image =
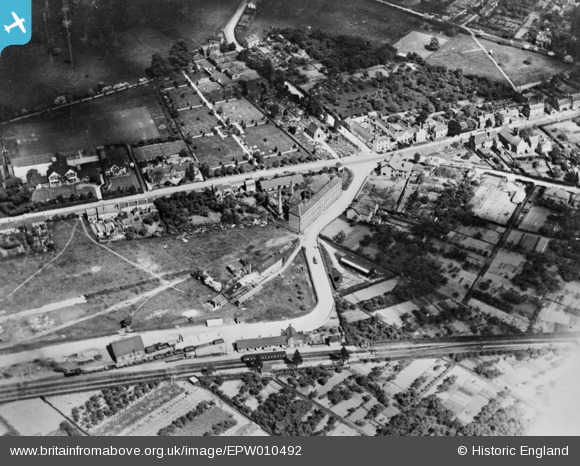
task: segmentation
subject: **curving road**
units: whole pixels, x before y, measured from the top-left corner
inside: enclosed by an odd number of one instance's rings
[[[236,12],[224,28],[223,33],[225,37],[228,44],[233,43],[236,45],[236,51],[240,52],[244,49],[238,42],[235,35],[235,28],[240,19],[244,12],[249,2],[248,0],[242,0]]]

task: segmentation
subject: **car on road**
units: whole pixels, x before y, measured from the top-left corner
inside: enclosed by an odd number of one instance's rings
[[[313,263],[316,264],[317,264],[317,260],[315,256],[313,256]]]

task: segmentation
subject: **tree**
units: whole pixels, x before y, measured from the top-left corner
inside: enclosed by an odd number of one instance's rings
[[[419,153],[415,153],[414,155],[414,159],[415,163],[419,163],[421,159],[421,154]]]
[[[350,358],[350,353],[345,346],[342,346],[340,353],[340,357],[343,362],[347,362]]]
[[[440,44],[439,39],[435,36],[433,36],[427,49],[431,51],[435,51],[439,50],[440,46]]]
[[[121,327],[123,328],[127,328],[131,326],[132,322],[132,316],[130,315],[128,315],[120,321]]]
[[[253,367],[256,371],[261,373],[264,364],[262,358],[259,354],[254,361],[252,365]]]
[[[292,359],[292,363],[296,366],[298,366],[302,364],[303,362],[303,358],[300,352],[296,349]]]
[[[169,64],[167,60],[159,54],[157,53],[152,55],[151,66],[147,70],[148,74],[154,78],[163,77],[169,76],[171,73],[171,69]]]
[[[451,120],[448,125],[448,135],[449,137],[453,137],[458,135],[462,133],[462,129],[461,126],[459,122],[455,120]]]

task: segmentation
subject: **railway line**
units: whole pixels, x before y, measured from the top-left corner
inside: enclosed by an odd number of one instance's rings
[[[237,354],[226,360],[209,362],[202,360],[178,364],[168,364],[166,368],[152,369],[143,368],[140,372],[121,370],[68,377],[52,377],[48,379],[3,385],[0,386],[0,403],[43,396],[52,396],[84,391],[97,390],[121,384],[134,384],[156,380],[171,380],[186,379],[197,374],[210,365],[217,371],[245,368],[248,364]],[[580,334],[570,333],[568,334],[497,336],[481,337],[452,337],[448,339],[437,338],[431,339],[382,343],[365,348],[349,348],[351,355],[356,358],[398,358],[411,357],[418,358],[446,356],[452,354],[478,353],[489,351],[518,351],[555,345],[564,345],[577,344],[580,339]],[[321,362],[340,359],[340,351],[329,348],[313,352],[304,352],[302,355],[305,362]]]

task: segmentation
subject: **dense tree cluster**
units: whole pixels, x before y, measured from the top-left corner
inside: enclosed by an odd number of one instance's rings
[[[363,345],[369,343],[376,343],[388,340],[395,340],[401,338],[402,333],[397,327],[387,324],[376,316],[369,319],[362,320],[355,322],[344,322],[344,328],[347,340],[350,344],[357,345]]]
[[[362,38],[342,35],[332,36],[317,29],[310,31],[305,28],[289,28],[278,31],[288,40],[307,52],[309,56],[318,61],[331,72],[347,72],[352,73],[364,68],[368,68],[380,64],[384,64],[396,58],[396,49],[387,43],[376,45]]]
[[[311,404],[303,399],[297,398],[293,390],[289,388],[284,388],[276,393],[272,393],[253,413],[252,418],[255,422],[264,427],[275,435],[280,436],[309,436],[315,434],[315,429],[324,417],[324,413],[317,409],[310,413],[311,408]]]
[[[217,200],[214,193],[210,190],[204,191],[194,191],[187,193],[175,193],[169,197],[159,198],[155,200],[155,204],[161,219],[167,227],[169,232],[184,231],[191,229],[191,225],[189,221],[189,217],[194,215],[203,216],[207,216],[212,212],[221,213],[221,222],[227,224],[236,224],[241,222],[246,213],[257,213],[256,208],[247,204],[240,202],[233,196],[227,196],[221,200]]]
[[[24,183],[18,178],[13,178],[5,182],[5,189],[0,189],[0,210],[5,214],[11,216],[18,216],[29,212],[33,210],[33,205],[31,201],[32,193]]]
[[[501,392],[495,399],[491,400],[469,424],[463,426],[457,421],[453,420],[453,413],[445,407],[437,396],[431,395],[414,404],[408,409],[390,419],[389,423],[380,430],[380,435],[391,436],[425,436],[429,435],[442,436],[454,435],[475,436],[517,436],[525,434],[527,427],[524,421],[525,417],[522,409],[517,405],[512,404],[505,406],[505,401],[507,396],[505,392]]]

